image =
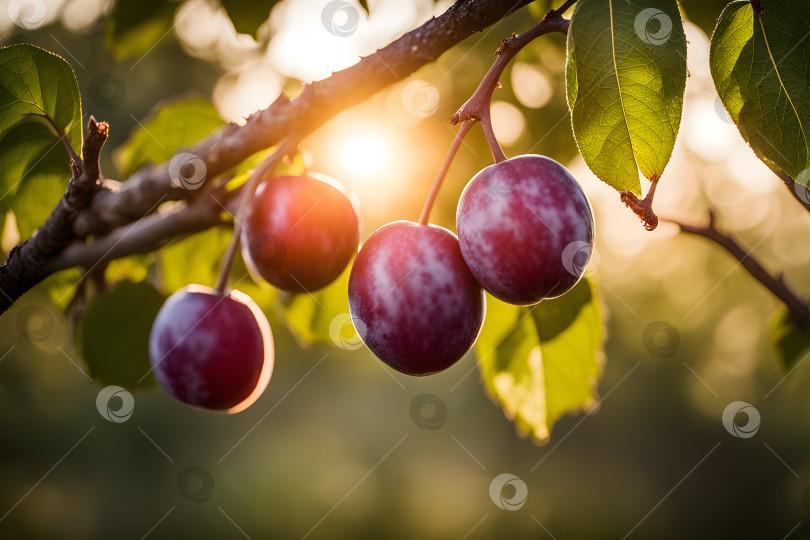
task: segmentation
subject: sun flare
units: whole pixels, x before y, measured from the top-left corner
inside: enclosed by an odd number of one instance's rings
[[[380,173],[387,156],[388,150],[383,134],[367,132],[350,135],[339,144],[338,151],[342,168],[349,174],[366,177]]]

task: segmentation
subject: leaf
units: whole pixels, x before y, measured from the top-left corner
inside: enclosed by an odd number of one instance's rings
[[[82,140],[82,120],[81,101],[77,82],[71,66],[59,56],[34,46],[26,44],[21,44],[0,48],[0,136],[3,136],[22,121],[36,117],[46,121],[66,134],[68,141],[76,152],[80,152]]]
[[[352,349],[356,343],[358,349],[361,344],[354,334],[347,336],[347,331],[351,326],[351,318],[349,314],[348,297],[348,281],[353,262],[350,262],[340,276],[332,283],[326,287],[310,294],[285,295],[282,300],[282,309],[289,328],[302,343],[328,343]]]
[[[552,9],[551,0],[535,0],[529,4],[528,8],[531,15],[534,19],[540,20]]]
[[[106,25],[105,44],[119,62],[128,58],[145,54],[155,46],[164,41],[172,28],[174,13],[180,2],[167,0],[148,0],[130,1],[118,0],[115,5]]]
[[[124,280],[139,282],[146,279],[149,271],[149,267],[155,259],[154,254],[150,253],[149,254],[135,255],[113,260],[108,263],[104,273],[104,278],[107,283],[114,283]]]
[[[220,0],[237,32],[244,34],[249,34],[255,37],[259,28],[269,17],[271,9],[277,4],[279,0],[274,0],[258,2],[254,0]]]
[[[26,239],[42,224],[63,194],[70,176],[69,161],[56,130],[62,132],[75,151],[80,152],[82,141],[82,112],[77,82],[70,65],[60,57],[31,45],[15,45],[0,49],[0,191],[0,212],[14,209],[21,238]]]
[[[593,286],[584,278],[570,291],[559,298],[544,301],[530,308],[509,305],[488,296],[486,321],[475,347],[483,380],[490,395],[500,404],[508,418],[514,420],[518,429],[540,441],[547,440],[555,422],[565,413],[581,410],[591,410],[595,405],[595,387],[600,368],[598,359],[602,345],[602,335],[600,313]]]
[[[358,0],[358,1],[360,5],[366,13],[368,16],[369,12],[370,14],[367,0]]]
[[[231,230],[221,227],[214,227],[198,234],[176,241],[161,249],[158,255],[159,267],[159,273],[163,287],[166,292],[171,293],[189,284],[199,284],[211,287],[215,286],[222,258],[231,237]]]
[[[175,102],[159,104],[147,120],[132,132],[128,140],[115,151],[114,156],[116,165],[123,176],[128,176],[147,162],[160,163],[170,160],[175,154],[177,149],[206,136],[223,125],[215,107],[208,101],[202,98],[190,98]]]
[[[584,160],[598,177],[619,191],[630,191],[640,196],[639,170],[648,180],[660,177],[671,156],[680,123],[686,79],[686,40],[676,0],[659,0],[652,9],[628,0],[579,0],[572,16],[568,33],[566,75],[567,93],[574,135]]]
[[[789,314],[786,310],[777,314],[772,321],[771,326],[771,338],[780,356],[784,369],[790,369],[798,361],[802,359],[805,355],[810,354],[810,338],[799,330],[799,329],[789,318]]]
[[[76,347],[87,363],[91,377],[103,385],[113,384],[129,388],[155,385],[152,375],[146,376],[150,371],[148,348],[149,335],[153,322],[165,299],[152,285],[145,281],[137,282],[123,281],[111,291],[102,294],[88,305],[76,329]]]
[[[77,285],[82,276],[82,272],[75,268],[70,268],[51,275],[37,286],[40,289],[46,291],[53,303],[64,311],[73,299],[77,291]]]
[[[6,131],[0,140],[0,203],[0,211],[14,209],[21,240],[27,239],[45,220],[59,201],[67,186],[70,177],[69,162],[60,141],[47,125],[36,122],[22,122]]]
[[[710,68],[717,91],[729,114],[736,124],[741,134],[761,160],[774,170],[782,170],[796,180],[805,169],[810,168],[810,95],[810,40],[807,35],[810,24],[810,7],[807,3],[781,0],[767,0],[760,19],[748,1],[731,2],[723,11],[712,38],[710,50]]]

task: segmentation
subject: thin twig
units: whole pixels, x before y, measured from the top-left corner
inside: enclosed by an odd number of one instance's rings
[[[66,134],[53,120],[47,113],[44,117],[52,128],[55,130],[59,138],[69,155],[70,159],[81,165],[82,160],[77,153],[68,140]]]
[[[785,304],[789,311],[791,321],[810,338],[810,307],[786,284],[781,276],[775,277],[768,272],[756,258],[735,239],[729,235],[721,232],[715,227],[714,213],[710,210],[708,224],[701,227],[688,224],[672,219],[662,220],[678,225],[682,232],[701,236],[714,242],[723,248],[735,258],[749,273],[753,277]]]

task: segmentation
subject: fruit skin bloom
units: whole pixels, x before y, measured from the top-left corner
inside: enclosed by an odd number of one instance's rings
[[[422,225],[407,221],[396,221],[379,228],[362,247],[354,263],[349,280],[349,305],[352,317],[364,331],[359,333],[370,350],[387,365],[405,374],[421,376],[443,371],[455,363],[471,349],[482,327],[485,310],[484,293],[469,271],[462,257],[456,236],[446,229],[432,225]]]
[[[489,166],[478,173],[466,186],[460,198],[456,219],[461,251],[470,270],[485,290],[500,300],[517,305],[532,305],[544,299],[560,296],[572,288],[583,275],[593,247],[594,237],[594,220],[590,205],[582,189],[565,167],[548,157],[536,155],[523,155]]]
[[[178,291],[168,298],[159,312],[151,330],[149,344],[150,361],[156,380],[168,393],[188,405],[213,410],[241,411],[256,401],[267,386],[273,371],[274,353],[272,332],[264,314],[248,296],[238,291],[221,294],[212,289],[198,285],[190,285]]]

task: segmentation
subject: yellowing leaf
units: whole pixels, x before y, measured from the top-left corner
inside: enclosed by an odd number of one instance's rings
[[[547,440],[554,424],[564,413],[591,409],[596,403],[595,388],[600,369],[598,358],[602,347],[602,335],[599,309],[592,285],[584,278],[570,291],[559,298],[544,301],[533,307],[519,307],[506,304],[488,296],[486,321],[475,347],[482,376],[489,393],[502,407],[507,417],[515,421],[517,429],[541,442]]]

